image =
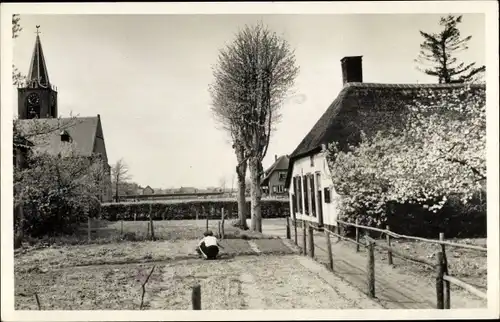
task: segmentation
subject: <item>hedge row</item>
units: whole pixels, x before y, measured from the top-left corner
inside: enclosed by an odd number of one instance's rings
[[[225,218],[237,218],[238,214],[237,204],[236,200],[195,200],[183,201],[179,200],[175,202],[140,202],[102,204],[99,218],[111,221],[123,220],[127,221],[134,220],[148,220],[151,212],[152,220],[166,220],[203,219],[221,219],[221,209],[224,208],[225,214]],[[262,200],[262,218],[283,218],[289,215],[289,202],[286,200]],[[246,203],[249,215],[250,207],[250,203],[248,200]]]

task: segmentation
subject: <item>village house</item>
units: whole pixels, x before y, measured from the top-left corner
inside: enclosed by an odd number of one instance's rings
[[[28,137],[34,144],[33,149],[54,155],[59,154],[70,142],[77,155],[89,157],[98,155],[104,167],[104,173],[102,177],[104,190],[99,198],[104,202],[110,201],[112,197],[110,169],[108,162],[100,115],[89,117],[58,118],[58,112],[57,89],[50,81],[39,35],[37,31],[34,49],[26,82],[18,87],[18,117],[17,126],[20,133],[23,137]]]
[[[286,181],[286,177],[289,163],[289,158],[286,154],[279,157],[275,154],[275,160],[273,164],[265,171],[263,177],[261,181],[261,186],[264,194],[271,196],[276,196],[285,195],[286,197],[287,191],[285,185]]]
[[[341,62],[343,81],[343,88],[325,112],[294,150],[290,157],[286,183],[289,193],[290,201],[291,217],[309,222],[320,227],[327,227],[331,229],[335,226],[338,215],[336,204],[337,196],[334,189],[328,164],[326,147],[335,140],[343,150],[348,145],[354,145],[360,141],[360,132],[364,131],[369,136],[383,129],[392,129],[403,124],[402,119],[407,105],[413,103],[422,96],[416,94],[424,90],[428,93],[440,94],[449,92],[457,88],[464,88],[465,84],[393,84],[363,83],[362,64],[362,56],[344,57]],[[467,85],[474,89],[484,89],[485,85]]]
[[[149,185],[145,187],[142,191],[142,195],[153,195],[155,193],[154,189],[152,189]]]

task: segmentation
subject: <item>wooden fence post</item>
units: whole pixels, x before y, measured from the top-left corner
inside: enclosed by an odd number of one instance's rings
[[[88,241],[90,244],[91,240],[91,219],[89,215],[88,217]]]
[[[314,230],[312,225],[308,225],[308,234],[309,252],[309,256],[312,258],[314,258]]]
[[[450,284],[447,280],[444,280],[444,286],[443,284],[444,290],[444,309],[450,309],[451,305]],[[443,256],[444,274],[448,274],[448,266],[446,252],[445,246],[443,243],[441,246],[441,250],[443,254]],[[444,233],[440,233],[439,235],[439,239],[440,241],[444,241],[445,240]]]
[[[209,212],[208,214],[205,210],[205,208],[203,205],[203,213],[206,217],[206,231],[208,231],[209,227]]]
[[[368,276],[367,280],[368,284],[368,293],[369,297],[374,298],[375,296],[375,265],[374,250],[374,246],[372,241],[368,240],[367,242],[368,258],[368,263],[367,272]]]
[[[120,234],[121,235],[123,235],[123,220],[120,220],[121,225]]]
[[[201,310],[201,286],[198,284],[196,284],[192,289],[192,306],[193,310]]]
[[[393,262],[392,251],[388,248],[387,253],[388,259],[388,263],[389,265],[393,265]],[[391,239],[389,234],[386,234],[386,239],[388,247],[389,247],[391,247]],[[390,229],[389,225],[386,225],[386,230],[389,231]]]
[[[293,220],[294,222],[294,235],[295,233],[294,238],[295,244],[298,245],[298,241],[297,226],[297,222],[295,216]]]
[[[355,221],[356,227],[355,232],[355,240],[357,244],[356,245],[356,252],[359,252],[360,248],[359,241],[360,237],[359,239],[359,227],[357,227],[358,224],[359,226],[359,220],[357,217]]]
[[[327,250],[328,254],[329,264],[328,268],[332,271],[333,271],[333,258],[331,242],[330,237],[330,233],[326,230],[324,230],[326,239]]]
[[[339,223],[337,220],[336,225],[336,232],[338,235],[340,235],[340,230]],[[338,237],[337,241],[340,242],[341,240],[340,236],[338,236]]]
[[[291,239],[290,224],[289,217],[285,217],[286,221],[286,237],[287,239]]]
[[[150,233],[150,223],[148,220],[147,227],[147,233],[146,238],[149,237]]]
[[[134,213],[134,222],[135,222],[137,217],[137,213]]]
[[[154,228],[153,219],[152,215],[150,213],[149,221],[150,219],[150,228],[151,236],[150,234],[151,240],[155,240]]]
[[[444,280],[443,278],[444,274],[444,264],[443,255],[442,251],[437,253],[436,275],[436,285],[437,305],[437,309],[444,309],[444,288],[443,290]]]
[[[223,206],[221,209],[221,239],[224,239],[225,235],[224,227],[225,217],[225,211]]]
[[[304,220],[302,220],[303,236],[303,254],[306,255],[307,255],[307,236],[306,221]]]
[[[199,219],[199,216],[198,209],[195,209],[195,218],[198,222]]]
[[[222,222],[218,221],[218,235],[220,239],[221,237],[221,223]]]

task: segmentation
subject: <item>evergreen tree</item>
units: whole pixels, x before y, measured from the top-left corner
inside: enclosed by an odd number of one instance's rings
[[[467,45],[472,36],[461,38],[460,32],[456,25],[462,22],[462,16],[455,16],[450,15],[441,18],[439,23],[444,29],[438,33],[427,33],[420,30],[420,34],[424,37],[424,41],[420,46],[421,50],[418,58],[416,62],[430,67],[418,70],[420,70],[429,75],[438,77],[440,83],[461,83],[477,81],[481,77],[485,70],[485,66],[475,67],[476,63],[465,64],[464,62],[459,62],[455,55],[457,53],[468,49]]]

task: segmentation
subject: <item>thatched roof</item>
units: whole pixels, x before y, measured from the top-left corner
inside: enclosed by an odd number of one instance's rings
[[[421,95],[422,91],[435,94],[449,92],[469,85],[473,92],[484,91],[486,85],[478,84],[389,84],[365,83],[347,83],[336,98],[317,122],[292,153],[290,157],[286,186],[289,186],[291,173],[294,161],[300,158],[320,152],[323,144],[327,145],[335,141],[342,146],[359,142],[360,131],[363,131],[368,134],[389,128],[394,128],[401,125],[407,110],[406,106],[412,104],[417,100],[423,102],[429,99],[427,95]]]

